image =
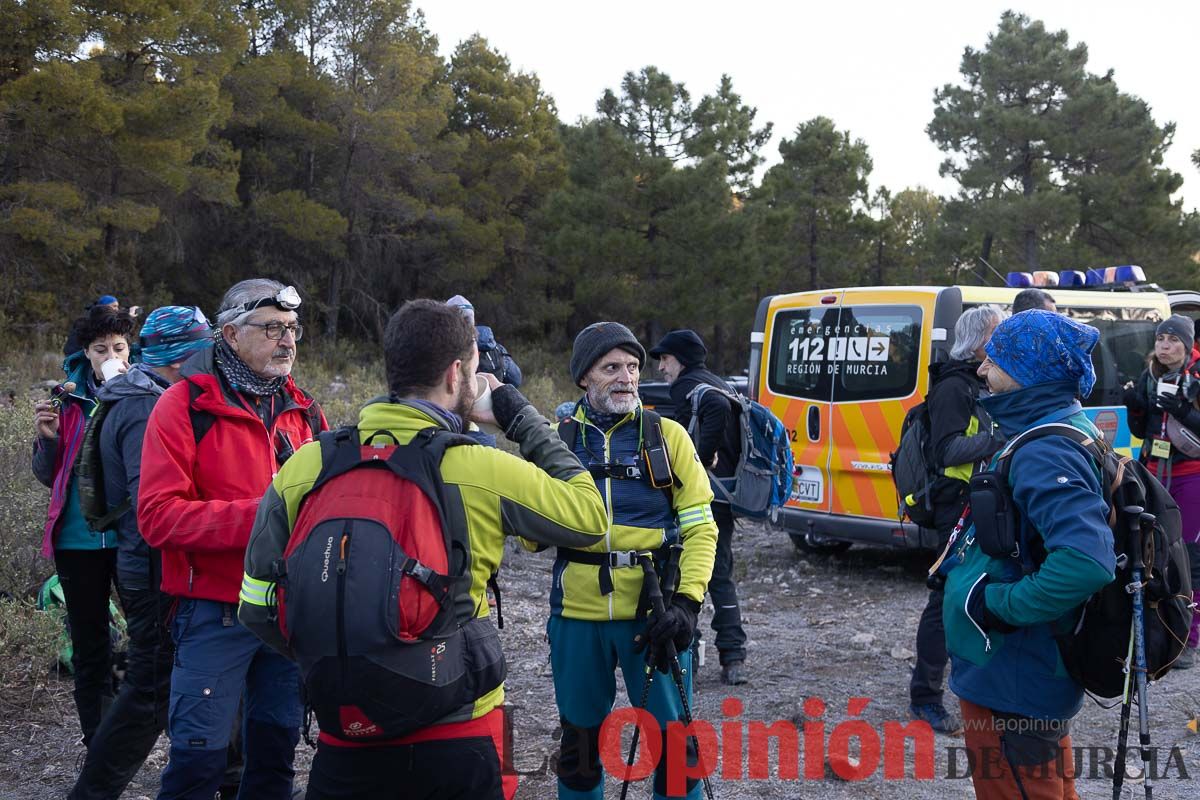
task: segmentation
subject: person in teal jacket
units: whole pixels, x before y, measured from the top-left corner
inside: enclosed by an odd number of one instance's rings
[[[1074,626],[1084,601],[1114,578],[1115,557],[1098,467],[1082,446],[1062,436],[1047,436],[1029,442],[1014,454],[1009,479],[1013,501],[1021,521],[1021,557],[990,557],[976,544],[972,523],[955,550],[961,561],[948,575],[943,610],[951,668],[950,687],[960,699],[967,747],[979,768],[972,774],[977,797],[1075,797],[1068,722],[1081,708],[1084,690],[1067,675],[1053,636]],[[1065,422],[1100,438],[1076,398],[1089,396],[1096,379],[1090,355],[1100,334],[1094,329],[1047,310],[1029,310],[1000,323],[986,348],[987,358],[978,370],[993,394],[980,402],[1010,441],[1024,430],[1052,422]]]
[[[93,531],[83,516],[74,468],[89,417],[96,407],[96,395],[104,380],[102,364],[114,360],[121,363],[121,372],[127,367],[135,322],[131,316],[106,306],[97,306],[73,324],[72,335],[82,346],[64,360],[65,381],[58,387],[59,403],[46,399],[34,404],[35,437],[31,468],[36,478],[51,490],[47,518],[43,533],[43,556],[52,557],[65,596],[72,647],[74,697],[85,747],[90,741],[113,699],[112,650],[109,628],[109,597],[117,582],[116,563],[118,538],[116,529]]]

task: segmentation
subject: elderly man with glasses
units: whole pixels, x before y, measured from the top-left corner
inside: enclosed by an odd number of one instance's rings
[[[238,282],[224,296],[216,320],[219,331],[214,346],[185,362],[181,380],[162,394],[148,421],[143,447],[138,522],[143,537],[162,554],[162,592],[177,598],[172,628],[176,651],[167,724],[171,748],[158,799],[212,800],[224,773],[228,742],[240,700],[244,695],[243,734],[245,764],[239,798],[281,800],[292,797],[293,759],[302,713],[297,666],[265,644],[237,621],[237,606],[245,552],[258,505],[274,474],[297,449],[328,427],[317,403],[289,377],[303,331],[296,312],[302,302],[295,288],[265,278]]]

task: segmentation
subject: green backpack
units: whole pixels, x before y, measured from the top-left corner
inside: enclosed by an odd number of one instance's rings
[[[63,614],[63,630],[60,636],[58,647],[58,667],[73,675],[73,647],[66,617],[66,598],[58,576],[54,573],[43,583],[37,594],[36,606],[39,611],[61,610]],[[109,631],[115,659],[119,644],[124,640],[126,633],[126,621],[115,603],[109,598]]]
[[[131,509],[131,499],[128,495],[120,504],[110,510],[106,501],[100,441],[102,425],[114,403],[96,401],[90,413],[74,468],[74,474],[79,493],[81,512],[90,530],[99,532],[111,529],[115,522]]]

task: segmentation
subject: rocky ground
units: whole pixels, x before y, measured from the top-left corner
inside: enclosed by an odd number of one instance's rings
[[[851,718],[850,698],[868,698],[867,706],[853,709],[881,737],[888,723],[907,721],[907,688],[916,623],[926,597],[922,576],[928,555],[856,548],[841,556],[825,557],[798,554],[785,535],[758,525],[743,525],[736,536],[737,572],[749,641],[748,685],[733,688],[721,686],[712,647],[707,665],[697,670],[696,716],[715,724],[790,721],[800,727],[817,712],[812,697],[824,701],[825,737],[840,739],[839,725]],[[518,799],[554,798],[554,780],[545,767],[554,751],[556,722],[544,629],[550,557],[511,553],[502,576],[506,625],[502,635],[509,660],[508,694],[515,726],[513,766],[522,774]],[[26,697],[0,697],[0,800],[39,800],[65,797],[81,754],[67,684],[49,680]],[[936,737],[934,780],[915,779],[911,744],[904,779],[887,779],[882,764],[857,781],[843,780],[828,763],[817,778],[806,778],[805,745],[802,739],[800,780],[780,776],[775,748],[770,751],[771,778],[763,780],[712,779],[716,798],[909,798],[935,800],[973,796],[969,779],[963,778],[962,738]],[[1200,738],[1185,727],[1200,708],[1199,669],[1170,675],[1151,691],[1152,738],[1160,753],[1156,798],[1180,800],[1200,797]],[[1088,703],[1073,725],[1074,743],[1086,753],[1079,793],[1084,797],[1111,797],[1111,788],[1103,773],[1103,748],[1115,746],[1119,712]],[[153,798],[165,760],[165,739],[161,743],[124,797]],[[722,703],[731,696],[743,702],[742,714],[728,717]],[[649,786],[645,782],[632,788],[630,797],[649,797]],[[302,743],[298,760],[304,775],[311,753]],[[731,740],[725,736],[725,762],[733,763]],[[616,798],[620,785],[611,783],[608,794]]]

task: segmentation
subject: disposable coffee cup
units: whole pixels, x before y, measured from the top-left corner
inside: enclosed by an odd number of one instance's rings
[[[1179,388],[1179,384],[1163,381],[1158,381],[1157,386],[1157,393],[1160,395],[1174,395],[1178,393]]]
[[[127,364],[119,358],[112,358],[102,362],[100,369],[101,373],[105,383],[120,374],[126,372],[127,368]]]
[[[477,397],[472,409],[474,413],[487,412],[492,411],[492,390],[485,376],[481,374],[476,374],[477,386]],[[500,428],[490,423],[474,422],[481,430],[492,435],[498,435],[502,433]]]

